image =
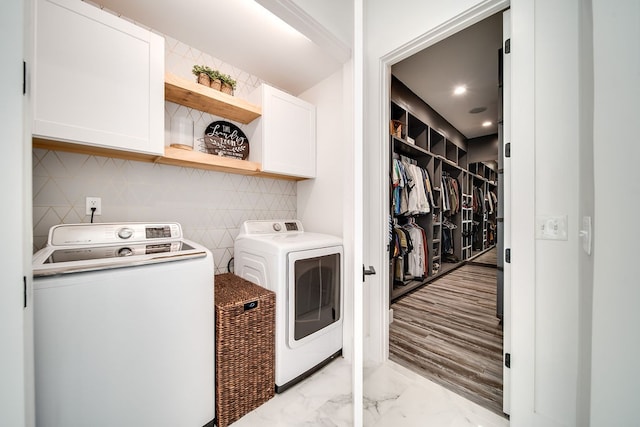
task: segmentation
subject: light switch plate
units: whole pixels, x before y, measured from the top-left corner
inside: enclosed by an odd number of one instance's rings
[[[536,217],[536,239],[549,240],[568,240],[568,226],[567,228],[568,218],[566,215],[541,215]]]

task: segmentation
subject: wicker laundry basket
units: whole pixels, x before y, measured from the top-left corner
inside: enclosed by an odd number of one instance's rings
[[[215,275],[215,377],[216,387],[215,392],[216,420],[218,427],[225,427],[261,405],[274,396],[275,377],[275,296],[273,292],[247,281],[233,274]]]

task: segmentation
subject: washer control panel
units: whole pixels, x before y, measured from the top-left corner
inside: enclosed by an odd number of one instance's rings
[[[49,232],[49,239],[48,244],[51,246],[59,246],[108,244],[122,242],[146,242],[162,240],[182,239],[183,235],[180,224],[176,223],[93,223],[91,224],[64,224],[52,227]]]

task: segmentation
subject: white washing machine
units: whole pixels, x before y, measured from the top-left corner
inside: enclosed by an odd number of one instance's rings
[[[34,285],[34,340],[36,418],[38,427],[138,426],[202,426],[214,420],[214,316],[213,285],[214,275],[212,254],[205,248],[183,238],[180,224],[103,223],[99,224],[72,224],[56,226],[49,231],[48,246],[37,252],[33,259]]]
[[[281,392],[322,367],[341,354],[343,330],[343,247],[341,238],[324,234],[305,232],[299,220],[277,221],[246,221],[242,226],[234,247],[234,274],[276,293],[276,391]]]

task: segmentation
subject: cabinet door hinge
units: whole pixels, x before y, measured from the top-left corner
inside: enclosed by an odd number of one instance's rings
[[[26,63],[27,62],[23,61],[23,95],[27,94],[26,93]]]
[[[505,151],[504,155],[506,158],[510,158],[511,150],[510,146],[510,142],[505,144]]]
[[[509,54],[510,52],[510,39],[507,39],[505,42],[505,54]]]
[[[510,263],[511,259],[511,252],[510,248],[506,248],[508,249],[505,249],[505,262]]]
[[[506,353],[505,356],[505,367],[510,368],[511,357],[510,353]]]
[[[23,308],[26,308],[27,306],[27,283],[26,276],[23,276]]]

